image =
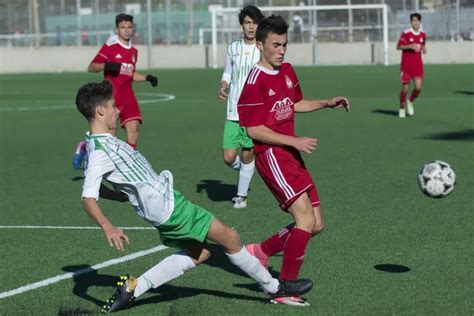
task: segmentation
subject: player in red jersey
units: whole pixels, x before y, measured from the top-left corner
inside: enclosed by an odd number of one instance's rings
[[[418,96],[420,94],[423,81],[423,63],[421,53],[426,54],[426,34],[421,29],[421,15],[418,13],[414,13],[410,15],[411,27],[403,32],[401,35],[397,45],[397,49],[402,51],[400,81],[401,79],[402,89],[400,93],[400,103],[399,118],[405,118],[407,113],[410,116],[414,115],[414,111],[413,102]],[[414,84],[414,88],[408,101],[406,98],[410,83],[413,78]],[[407,109],[405,114],[405,104]]]
[[[152,75],[143,75],[136,71],[136,64],[138,57],[138,50],[132,46],[131,39],[133,35],[133,16],[125,14],[120,14],[116,16],[116,29],[117,35],[110,38],[101,48],[88,67],[88,72],[103,72],[106,79],[112,82],[115,100],[122,128],[126,129],[126,142],[135,149],[137,145],[139,127],[142,121],[142,116],[132,86],[133,81],[143,82],[148,80],[152,86],[156,87],[158,83],[158,78]],[[85,142],[80,142],[73,157],[73,168],[80,169],[85,150]],[[111,131],[115,136],[117,131]]]
[[[311,153],[316,149],[317,139],[309,137],[299,137],[294,134],[294,113],[312,112],[324,108],[343,108],[348,111],[351,107],[346,97],[337,97],[325,100],[304,100],[299,81],[291,65],[284,61],[287,45],[287,34],[288,26],[282,17],[273,15],[262,20],[256,33],[257,47],[261,53],[260,61],[253,68],[249,74],[238,103],[239,121],[241,126],[246,127],[249,135],[254,141],[257,170],[283,210],[290,213],[294,222],[259,244],[252,244],[247,248],[266,266],[269,257],[283,251],[283,262],[279,279],[288,280],[296,279],[304,259],[305,249],[311,237],[322,231],[324,227],[324,221],[317,190],[312,178],[303,161],[300,152]],[[305,306],[310,304],[299,297],[285,297],[272,300],[276,303]]]

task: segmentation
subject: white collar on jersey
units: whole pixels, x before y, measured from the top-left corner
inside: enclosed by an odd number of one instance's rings
[[[267,74],[272,75],[277,75],[279,73],[279,69],[275,70],[268,69],[262,66],[257,63],[255,66],[262,71]]]
[[[410,29],[410,30],[413,34],[418,36],[422,31],[422,28],[420,24],[420,27],[417,33],[411,26]]]
[[[108,39],[107,44],[107,45],[118,44],[123,47],[123,48],[128,49],[132,48],[132,43],[130,39],[128,45],[123,44],[120,40],[119,41],[118,35],[115,34]]]
[[[254,44],[248,44],[246,43],[244,38],[241,39],[242,45],[244,45],[250,47],[256,47],[256,46],[255,42]]]
[[[86,137],[99,137],[112,136],[112,134],[110,133],[97,133],[91,134],[91,132],[89,131],[86,132]]]

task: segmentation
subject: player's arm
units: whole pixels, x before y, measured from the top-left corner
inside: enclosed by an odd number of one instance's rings
[[[416,50],[417,46],[417,44],[401,44],[403,45],[398,45],[397,48],[399,50]]]
[[[152,86],[155,87],[158,85],[158,79],[157,77],[150,74],[146,75],[140,73],[136,71],[135,71],[133,75],[133,81],[140,82],[149,81]]]
[[[109,60],[110,51],[108,46],[104,44],[97,54],[91,62],[88,67],[88,71],[96,73],[99,72],[107,72],[113,75],[119,75],[121,67],[121,63],[111,62]]]
[[[343,108],[347,111],[351,110],[350,109],[350,103],[346,97],[335,97],[335,98],[319,100],[301,100],[294,105],[295,112],[301,113],[310,112],[316,111],[325,108]]]
[[[129,240],[127,235],[120,229],[114,226],[107,218],[103,213],[100,208],[95,198],[91,197],[83,197],[83,205],[84,209],[88,214],[102,229],[105,235],[105,236],[111,247],[116,247],[120,251],[124,251],[123,241],[126,241],[129,245]]]
[[[112,247],[114,246],[119,250],[123,251],[123,240],[128,241],[128,237],[123,232],[123,231],[115,227],[102,212],[97,202],[100,194],[100,188],[102,183],[103,177],[113,171],[115,167],[113,163],[107,155],[101,150],[94,150],[89,156],[89,161],[85,172],[85,176],[82,194],[83,208],[87,213],[102,229],[108,242]]]
[[[121,202],[128,202],[128,196],[125,194],[121,192],[116,191],[110,188],[103,184],[101,184],[99,192],[100,197],[106,199]]]
[[[224,101],[228,96],[227,90],[229,86],[232,75],[232,65],[231,58],[230,49],[229,46],[227,52],[226,56],[224,69],[222,77],[218,95],[218,99]]]
[[[266,144],[284,146],[289,146],[293,147],[299,151],[304,152],[310,154],[315,150],[317,143],[317,139],[313,138],[303,137],[296,137],[278,133],[272,130],[264,125],[257,126],[247,127],[247,132],[249,136],[253,139]]]

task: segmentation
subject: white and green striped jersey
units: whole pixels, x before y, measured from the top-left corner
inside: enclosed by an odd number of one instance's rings
[[[228,45],[224,71],[222,77],[222,81],[229,83],[229,94],[227,102],[227,120],[238,121],[239,119],[237,108],[237,104],[248,74],[252,68],[260,59],[260,53],[255,44],[247,45],[243,39],[233,42]]]
[[[168,220],[174,208],[173,176],[170,171],[164,170],[159,175],[155,173],[150,164],[141,154],[126,143],[108,133],[106,134],[95,134],[86,136],[87,144],[87,153],[85,169],[85,178],[81,197],[99,199],[99,192],[102,180],[109,182],[115,190],[126,194],[130,202],[140,216],[154,226],[158,226]]]

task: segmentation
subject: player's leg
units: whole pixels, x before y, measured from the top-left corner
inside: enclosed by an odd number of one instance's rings
[[[73,155],[72,162],[73,168],[77,170],[78,170],[81,168],[83,159],[84,159],[86,152],[86,142],[84,141],[80,141],[76,147],[76,149]]]
[[[187,248],[167,257],[140,276],[137,280],[138,282],[137,286],[135,289],[134,297],[138,297],[147,291],[151,288],[156,288],[168,282],[177,278],[183,274],[188,270],[193,268],[206,261],[210,257],[210,253],[207,247],[207,243],[196,242],[191,243]]]
[[[157,288],[162,285],[181,276],[187,271],[195,267],[209,258],[210,254],[207,248],[207,243],[196,242],[190,242],[187,248],[167,257],[137,278],[130,275],[121,276],[121,280],[116,291],[106,303],[103,307],[102,311],[106,313],[114,312],[125,308],[133,302],[137,298],[152,288]]]
[[[223,246],[227,256],[232,263],[257,282],[264,291],[272,295],[273,298],[280,297],[286,297],[290,295],[300,295],[309,291],[312,287],[312,281],[305,279],[301,280],[279,281],[273,278],[269,272],[261,264],[258,259],[251,255],[243,245],[237,231],[224,224],[215,218],[208,232],[207,239],[215,242]]]
[[[140,125],[140,121],[138,120],[132,119],[134,120],[129,120],[124,123],[123,125],[126,131],[126,141],[129,145],[135,149],[136,149],[137,145],[139,129]]]
[[[400,109],[398,113],[398,117],[402,118],[406,117],[405,108],[407,102],[407,98],[408,88],[410,84],[410,80],[408,78],[409,75],[405,74],[402,71],[402,75],[401,79],[402,83],[402,88],[400,92]]]
[[[422,85],[423,81],[423,77],[421,76],[419,77],[414,77],[414,87],[412,91],[409,99],[407,102],[407,111],[410,116],[414,115],[414,108],[413,103],[417,97],[418,97],[421,92]]]
[[[223,142],[223,158],[225,163],[231,168],[235,170],[240,170],[241,163],[240,158],[238,155],[238,150],[240,146],[238,142],[238,122],[226,120],[224,125]]]
[[[247,205],[247,200],[248,192],[251,180],[255,169],[254,154],[253,148],[243,147],[241,153],[241,166],[239,172],[239,176],[237,186],[237,197],[233,199],[234,203],[234,208],[245,208]],[[253,144],[245,144],[248,145],[254,145]]]

